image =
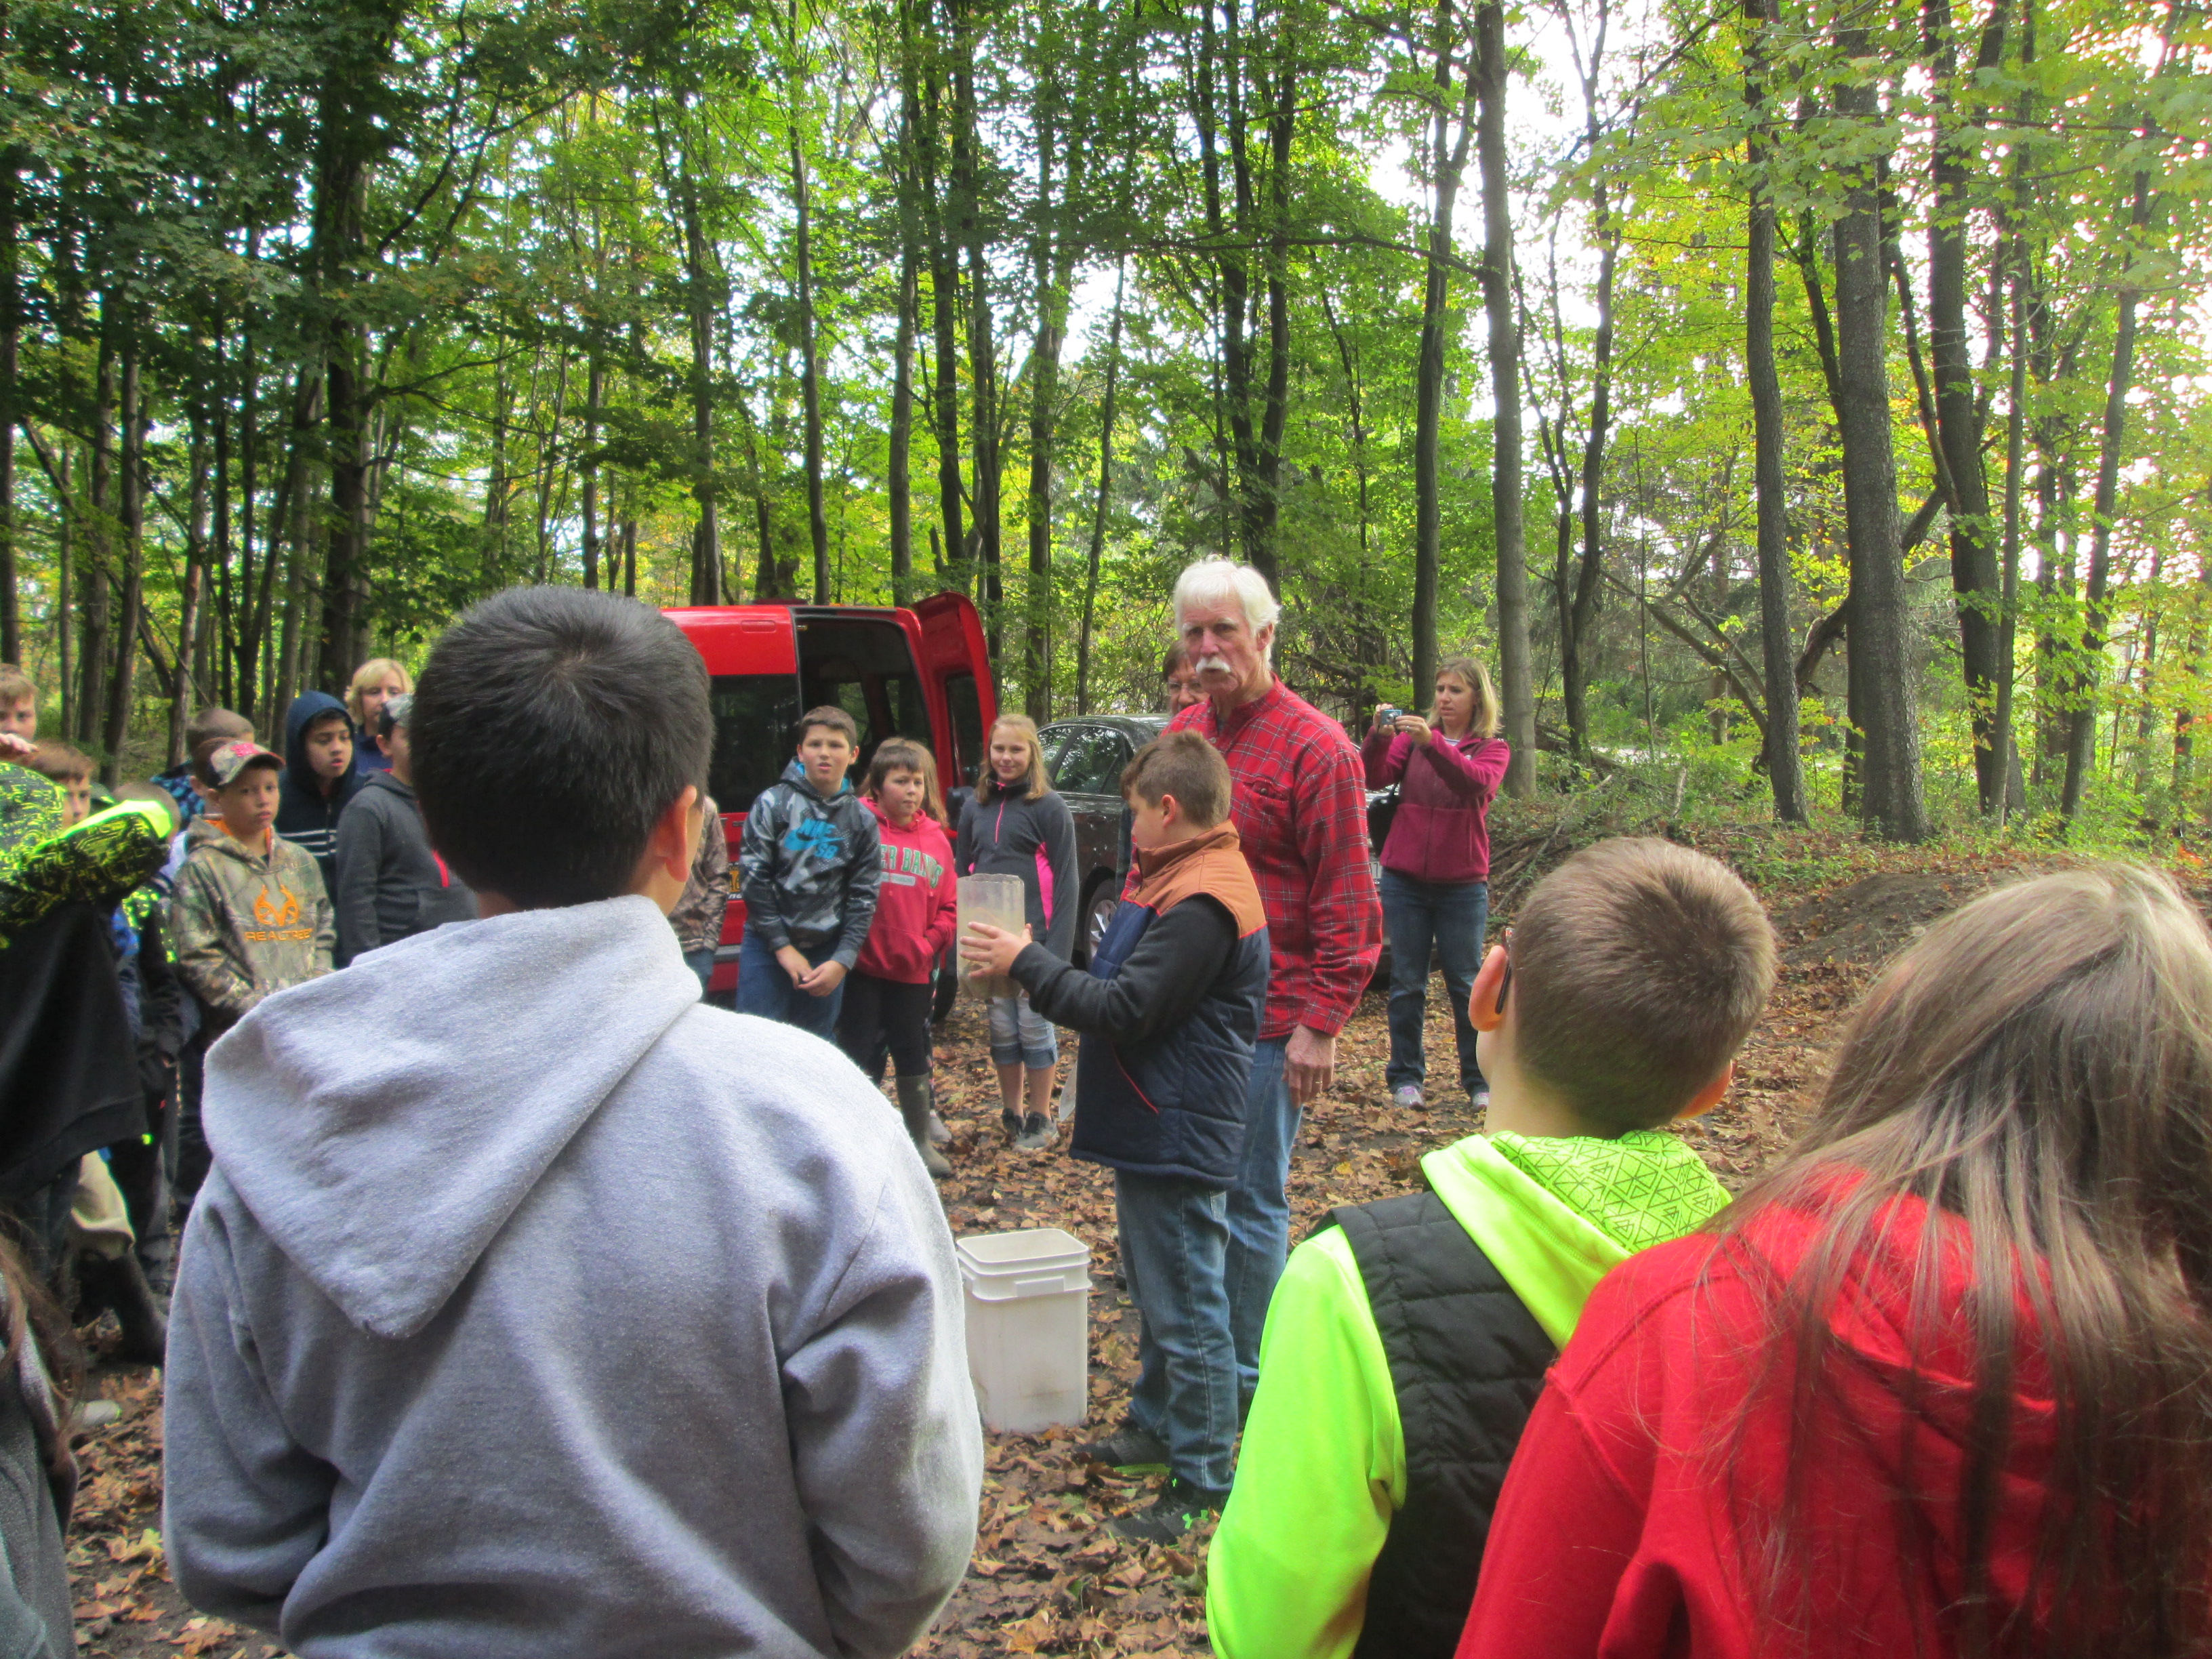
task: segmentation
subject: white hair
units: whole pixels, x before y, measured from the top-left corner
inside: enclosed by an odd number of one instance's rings
[[[1179,632],[1185,612],[1194,605],[1235,600],[1254,636],[1278,622],[1281,609],[1263,577],[1255,569],[1216,555],[1190,564],[1181,573],[1174,590],[1174,608]],[[1267,659],[1272,664],[1273,641],[1268,641]]]

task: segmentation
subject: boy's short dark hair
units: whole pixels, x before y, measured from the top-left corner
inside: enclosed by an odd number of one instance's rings
[[[245,717],[226,708],[210,706],[202,708],[193,714],[186,725],[185,734],[185,749],[188,756],[197,750],[200,745],[211,740],[247,738],[252,735],[252,726]]]
[[[351,716],[342,708],[332,708],[319,712],[307,720],[301,731],[301,738],[304,740],[334,720],[343,722],[350,735],[354,729]]]
[[[795,742],[803,743],[809,731],[817,727],[827,727],[841,732],[852,748],[858,749],[859,735],[857,725],[851,714],[842,708],[830,705],[823,705],[809,710],[797,721]]]
[[[90,779],[95,769],[94,763],[83,752],[68,744],[57,742],[40,742],[35,747],[33,755],[27,763],[30,769],[56,782]]]
[[[1664,840],[1620,837],[1577,853],[1537,885],[1516,916],[1510,946],[1516,1051],[1533,1074],[1559,1092],[1578,1116],[1595,1128],[1614,1133],[1658,1127],[1674,1117],[1732,1059],[1755,1022],[1776,978],[1776,940],[1762,906],[1742,881],[1717,860]]]
[[[35,703],[38,699],[38,690],[35,684],[21,667],[14,664],[0,663],[0,706],[11,707],[26,701]]]
[[[1223,757],[1200,734],[1189,729],[1166,732],[1139,750],[1121,775],[1121,790],[1125,798],[1133,795],[1155,807],[1164,796],[1173,796],[1182,809],[1185,822],[1193,829],[1206,830],[1216,827],[1229,817],[1232,788],[1231,777]]]
[[[713,731],[705,663],[680,630],[659,613],[634,600],[578,587],[512,588],[473,605],[437,641],[419,680],[408,723],[413,745],[415,789],[434,844],[469,884],[531,908],[580,904],[626,893],[655,823],[687,787],[704,788]]]

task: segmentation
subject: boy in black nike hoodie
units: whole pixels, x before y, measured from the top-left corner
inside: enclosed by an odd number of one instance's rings
[[[874,814],[847,776],[858,751],[858,727],[844,709],[825,705],[811,710],[799,720],[798,755],[780,780],[756,799],[747,817],[738,854],[746,920],[740,951],[737,1012],[781,1021],[834,1042],[844,978],[856,963],[873,921],[880,879],[879,836]]]

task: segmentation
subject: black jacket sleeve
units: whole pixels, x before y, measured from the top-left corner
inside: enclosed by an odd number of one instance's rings
[[[1097,1033],[1117,1041],[1139,1042],[1188,1017],[1223,971],[1237,944],[1237,925],[1224,905],[1200,894],[1179,902],[1156,918],[1113,979],[1101,979],[1059,958],[1047,946],[1027,945],[1012,964],[1012,975],[1028,992],[1032,1011],[1060,1025],[1086,1034]]]

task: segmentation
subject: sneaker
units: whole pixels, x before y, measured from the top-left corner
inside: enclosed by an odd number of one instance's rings
[[[1010,1142],[1016,1141],[1022,1133],[1023,1123],[1020,1113],[1002,1109],[1001,1121],[1004,1133]]]
[[[1029,1151],[1043,1150],[1053,1146],[1056,1139],[1056,1129],[1051,1117],[1042,1114],[1030,1114],[1022,1121],[1019,1133],[1015,1135],[1012,1143],[1016,1150]]]
[[[1120,1428],[1103,1439],[1079,1444],[1073,1449],[1074,1456],[1082,1461],[1103,1465],[1123,1475],[1167,1474],[1169,1449],[1163,1441],[1132,1421],[1125,1420]]]
[[[1423,1091],[1419,1085],[1409,1084],[1398,1086],[1393,1092],[1392,1103],[1397,1108],[1417,1110],[1425,1109]]]
[[[951,1139],[951,1132],[939,1114],[933,1109],[929,1115],[927,1123],[927,1133],[930,1143],[940,1146],[949,1144]]]
[[[1109,1522],[1110,1528],[1118,1537],[1134,1542],[1170,1545],[1181,1540],[1205,1516],[1218,1513],[1226,1500],[1228,1492],[1210,1492],[1173,1476],[1151,1506],[1115,1518]]]
[[[1478,1111],[1486,1111],[1491,1101],[1491,1091],[1486,1085],[1477,1086],[1468,1091],[1471,1105]]]

